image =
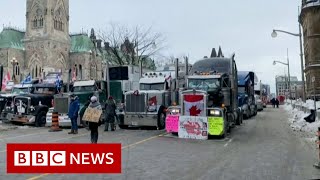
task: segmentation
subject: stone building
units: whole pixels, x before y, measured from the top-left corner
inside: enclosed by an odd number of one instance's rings
[[[49,72],[62,72],[62,78],[65,82],[71,78],[71,74],[75,71],[78,80],[93,79],[99,80],[104,78],[105,74],[105,63],[103,63],[103,57],[97,48],[100,44],[101,49],[101,41],[97,40],[92,29],[90,37],[86,34],[79,34],[69,35],[69,0],[26,0],[26,31],[22,31],[5,26],[0,34],[0,62],[4,67],[4,74],[8,71],[15,77],[16,82],[20,82],[30,73],[33,78],[39,78]]]
[[[289,98],[290,91],[289,90],[288,76],[276,76],[275,80],[276,82],[276,96],[284,96],[288,98]],[[302,85],[302,81],[298,81],[298,78],[295,76],[291,76],[290,78],[291,96],[294,100],[294,98],[298,98],[302,97],[302,93],[303,89]]]
[[[302,7],[300,17],[300,22],[303,28],[304,51],[305,57],[305,64],[306,86],[306,94],[308,97],[313,96],[314,92],[313,93],[313,88],[312,77],[315,77],[315,85],[316,89],[315,89],[317,97],[320,97],[320,22],[320,0],[310,1],[312,0],[302,0]]]

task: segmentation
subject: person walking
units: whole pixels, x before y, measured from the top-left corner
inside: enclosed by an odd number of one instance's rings
[[[275,103],[277,108],[279,108],[279,102],[278,98],[276,98]]]
[[[73,94],[70,96],[71,100],[69,108],[68,116],[71,120],[71,131],[67,134],[78,134],[78,123],[77,125],[78,114],[80,107],[79,98]]]
[[[101,124],[101,117],[100,120],[97,122],[89,122],[89,128],[91,131],[91,143],[92,143],[96,144],[98,140],[98,128]],[[94,108],[100,110],[102,110],[101,104],[99,103],[97,98],[96,96],[92,96],[90,100],[91,101],[89,105],[89,108]]]
[[[112,96],[110,96],[107,101],[105,107],[106,112],[105,113],[105,130],[103,131],[108,131],[109,125],[110,123],[111,131],[113,131],[115,130],[115,126],[114,124],[115,120],[116,112],[115,113],[116,107],[115,102]]]

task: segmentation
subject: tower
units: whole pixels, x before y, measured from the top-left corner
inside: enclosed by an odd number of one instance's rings
[[[68,74],[70,68],[69,55],[71,41],[69,34],[69,0],[27,0],[26,20],[25,47],[26,52],[24,68],[28,74],[30,72],[33,78],[40,77],[46,74],[46,72],[53,71],[58,71],[62,72],[63,78],[65,80]]]
[[[303,30],[304,51],[305,57],[305,64],[306,86],[306,96],[311,98],[315,94],[318,99],[320,96],[320,64],[320,24],[320,0],[312,1],[302,0],[302,7],[300,16],[299,20],[302,26]],[[315,77],[314,85],[312,81],[312,77]],[[315,87],[315,91],[314,93],[313,84]]]

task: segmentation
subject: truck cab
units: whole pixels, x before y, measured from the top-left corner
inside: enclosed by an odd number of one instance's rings
[[[160,129],[165,128],[166,109],[171,105],[172,101],[171,101],[173,93],[172,93],[174,86],[174,81],[175,77],[174,73],[168,72],[146,72],[140,80],[139,83],[139,90],[129,91],[124,94],[125,100],[124,119],[120,121],[120,128],[125,128],[129,126],[154,126]]]

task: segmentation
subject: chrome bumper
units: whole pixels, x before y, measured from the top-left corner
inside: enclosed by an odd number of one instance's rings
[[[126,114],[124,117],[124,124],[122,125],[137,126],[157,126],[157,115],[155,114]]]
[[[9,113],[8,115],[7,113],[7,119],[12,122],[18,122],[27,124],[31,124],[35,123],[35,119],[36,117],[32,115],[18,115]]]

